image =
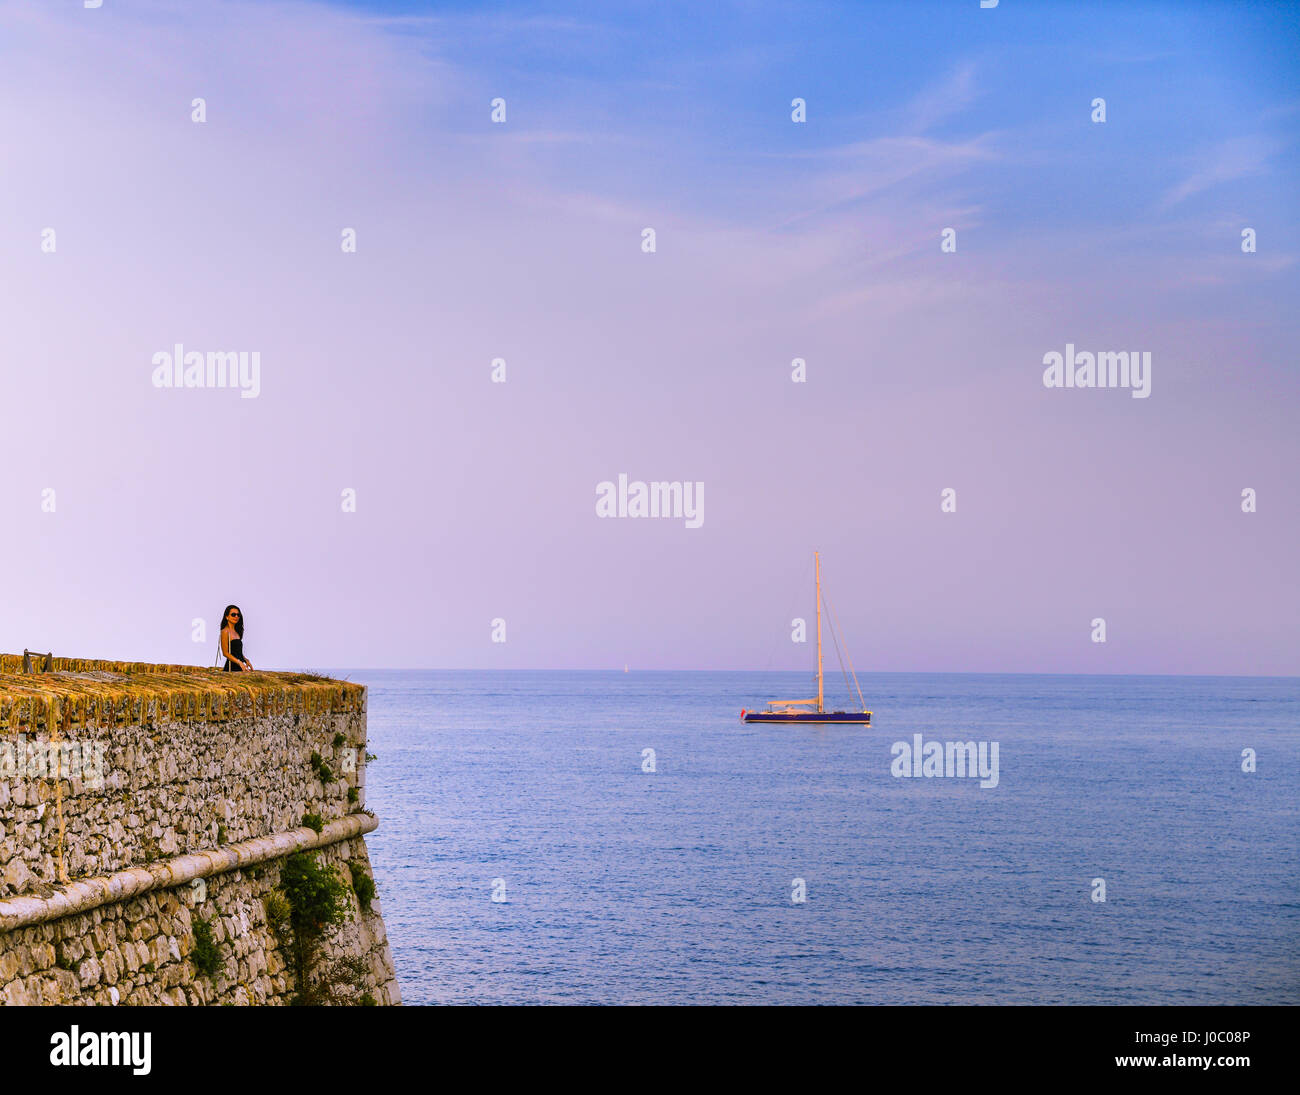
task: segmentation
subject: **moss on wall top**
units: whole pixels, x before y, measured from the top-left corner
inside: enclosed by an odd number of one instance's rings
[[[54,733],[85,726],[134,724],[147,720],[223,720],[298,711],[308,713],[357,710],[364,704],[365,686],[305,673],[251,672],[234,674],[192,666],[55,658],[52,672],[24,674],[20,655],[0,655],[0,731],[43,730]]]

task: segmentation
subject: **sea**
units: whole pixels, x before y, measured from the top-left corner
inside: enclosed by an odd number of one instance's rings
[[[367,841],[405,1004],[1296,1004],[1300,998],[1300,678],[910,674],[863,674],[872,727],[744,725],[739,713],[769,699],[810,695],[807,673],[332,670],[370,688],[366,801],[381,823]],[[944,750],[931,770],[945,771],[949,742],[996,746],[997,781],[958,771],[927,776],[906,755],[919,736]]]

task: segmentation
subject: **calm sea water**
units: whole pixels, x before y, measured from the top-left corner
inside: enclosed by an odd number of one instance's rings
[[[872,728],[743,726],[739,708],[808,690],[807,674],[344,671],[335,674],[370,685],[368,799],[382,825],[368,840],[405,1003],[1300,1003],[1300,681],[1296,679],[868,674],[862,681],[878,724]],[[928,739],[998,741],[1001,784],[982,790],[975,780],[891,777],[891,744],[920,732]],[[1246,747],[1258,753],[1256,773],[1240,770]],[[1094,878],[1105,879],[1106,902],[1090,900]],[[806,882],[806,902],[791,902],[795,878]],[[644,749],[654,749],[657,771],[643,772]],[[499,878],[507,901],[491,900]]]

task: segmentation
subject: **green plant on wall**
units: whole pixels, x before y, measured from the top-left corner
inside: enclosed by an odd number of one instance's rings
[[[319,752],[313,751],[310,756],[310,765],[316,774],[318,779],[324,784],[332,783],[336,777],[331,767],[321,756]]]
[[[211,922],[196,915],[192,922],[194,945],[191,958],[197,971],[210,978],[221,968],[222,962],[218,945],[214,938]]]
[[[309,853],[296,853],[286,860],[281,876],[281,890],[269,896],[266,905],[269,922],[290,953],[299,991],[290,1002],[302,1006],[358,1004],[361,997],[361,987],[366,970],[365,961],[354,957],[342,958],[327,966],[322,960],[325,938],[329,929],[345,921],[349,911],[348,888],[337,871]]]
[[[281,890],[272,890],[264,900],[267,922],[274,934],[279,938],[285,938],[290,933],[290,924],[291,910],[288,899]]]
[[[362,910],[368,913],[376,893],[376,888],[372,877],[363,865],[356,861],[351,861],[348,865],[351,876],[353,890],[357,897]]]

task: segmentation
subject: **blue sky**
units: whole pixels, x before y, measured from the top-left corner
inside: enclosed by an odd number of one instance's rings
[[[343,7],[393,19],[390,28],[421,43],[427,56],[454,60],[457,75],[443,104],[424,119],[432,133],[482,134],[483,101],[502,94],[511,106],[510,137],[527,146],[527,166],[535,178],[655,212],[696,213],[773,232],[820,223],[859,233],[864,255],[876,242],[852,220],[855,210],[883,199],[895,220],[915,209],[927,243],[936,226],[923,219],[949,209],[964,214],[965,237],[989,254],[1016,253],[1024,268],[1069,263],[1079,247],[1120,263],[1147,252],[1154,233],[1167,256],[1203,257],[1219,243],[1222,217],[1247,217],[1268,242],[1269,262],[1291,262],[1300,251],[1300,158],[1300,6],[1283,4],[1004,3],[997,7],[925,1],[899,4],[419,4],[355,3]],[[1098,95],[1108,103],[1105,125],[1082,125]],[[788,124],[791,98],[808,101],[808,123]],[[1239,289],[1238,306],[1249,309],[1259,296],[1249,283]],[[1293,265],[1283,277],[1300,289]],[[1193,286],[1187,306],[1199,308]]]
[[[1295,547],[1300,538],[1299,98],[1294,8],[1235,4],[760,4],[425,5],[107,0],[101,9],[0,0],[0,292],[9,305],[4,436],[2,564],[31,578],[4,591],[9,647],[160,661],[200,660],[190,623],[239,602],[256,628],[255,662],[279,665],[721,668],[807,663],[789,644],[788,606],[806,600],[811,549],[820,548],[859,669],[1300,673]],[[151,354],[176,343],[262,353],[260,398],[150,388]],[[1153,396],[1044,390],[1041,360],[1066,344],[1154,353]],[[708,484],[703,527],[597,520],[594,487],[619,475]],[[1087,639],[1094,615],[1112,625],[1104,648]],[[488,362],[509,360],[509,384],[489,383]],[[510,620],[510,642],[490,643],[490,620]],[[507,99],[508,125],[489,122],[493,97]],[[807,385],[789,382],[793,357],[808,360]],[[340,252],[341,227],[357,228],[358,252]],[[1239,511],[1244,486],[1259,490],[1257,514]],[[940,513],[939,490],[954,487],[958,514]],[[342,488],[359,492],[356,514],[339,513]],[[790,123],[793,97],[807,99],[808,123]],[[942,228],[958,230],[958,252],[940,253]],[[57,517],[39,508],[48,486],[59,488]],[[1258,231],[1258,253],[1240,252],[1244,226]],[[640,251],[642,227],[657,229],[657,253]],[[207,121],[191,122],[192,97],[206,98]],[[47,227],[59,229],[56,254],[38,246]],[[1107,100],[1106,124],[1089,121],[1096,96]]]
[[[471,75],[461,86],[465,103],[481,104],[484,95],[505,95],[515,106],[512,125],[531,133],[597,138],[632,134],[661,141],[643,162],[660,168],[688,200],[727,209],[754,184],[743,175],[762,168],[765,181],[797,183],[801,157],[903,133],[947,141],[985,137],[1013,166],[975,172],[971,180],[994,211],[1033,229],[1043,218],[1105,223],[1142,213],[1202,167],[1214,170],[1217,143],[1258,135],[1259,145],[1239,148],[1235,162],[1243,174],[1267,163],[1282,173],[1295,168],[1300,63],[1294,44],[1300,33],[1300,7],[1283,4],[1004,3],[992,11],[964,2],[901,4],[731,3],[478,4],[352,3],[342,7],[384,16]],[[1096,96],[1106,97],[1110,115],[1105,129],[1082,133],[1071,121]],[[784,124],[794,94],[809,101],[809,122],[803,128]],[[1052,184],[1033,188],[1034,201],[1025,203],[1026,181]],[[474,129],[478,114],[466,110],[461,124]]]

